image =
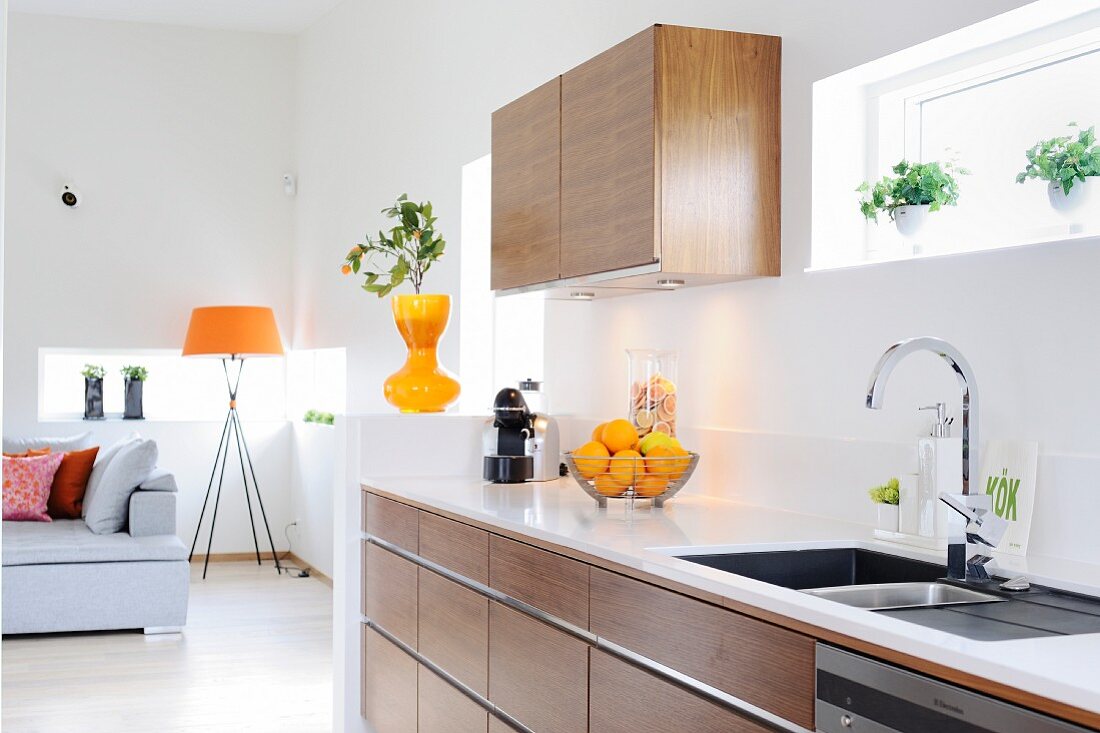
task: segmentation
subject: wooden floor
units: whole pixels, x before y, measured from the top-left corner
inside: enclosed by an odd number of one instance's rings
[[[6,637],[2,643],[2,730],[6,733],[169,733],[177,731],[213,733],[249,731],[268,733],[315,733],[332,729],[331,590],[318,580],[278,577],[271,565],[235,562],[211,564],[206,582],[193,568],[188,622],[182,634],[147,637],[140,632],[68,634]]]

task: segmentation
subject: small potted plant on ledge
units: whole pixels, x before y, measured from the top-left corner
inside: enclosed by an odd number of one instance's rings
[[[84,420],[104,420],[103,403],[103,379],[106,373],[105,368],[101,365],[85,364],[81,372],[85,382],[85,399]]]
[[[334,425],[335,416],[331,413],[310,409],[304,415],[303,421],[307,423],[312,423],[326,425],[330,426]]]
[[[149,374],[145,367],[127,365],[122,368],[121,372],[124,378],[125,402],[123,419],[144,419],[143,412],[143,384]]]
[[[956,206],[959,196],[959,185],[956,176],[970,174],[967,170],[950,161],[946,162],[913,163],[903,160],[892,168],[893,176],[886,175],[875,185],[865,181],[856,189],[861,195],[860,210],[867,219],[877,223],[879,212],[886,212],[903,236],[912,236],[920,227],[928,213],[938,211],[944,206]]]
[[[872,502],[876,505],[876,522],[879,529],[895,532],[899,531],[899,516],[900,482],[898,478],[891,478],[886,484],[871,488],[868,492]]]
[[[1097,142],[1094,126],[1084,130],[1078,130],[1076,134],[1041,140],[1025,152],[1028,162],[1026,168],[1016,176],[1017,183],[1023,183],[1029,179],[1048,181],[1047,192],[1052,207],[1061,212],[1072,212],[1083,207],[1090,190],[1097,186],[1088,179],[1100,176],[1100,146]],[[1077,130],[1078,125],[1072,122],[1068,126]]]
[[[366,278],[360,287],[382,299],[407,280],[411,282],[415,294],[394,295],[390,302],[398,331],[407,345],[408,353],[405,364],[384,382],[384,396],[389,403],[406,413],[441,412],[458,398],[461,385],[438,363],[437,346],[448,324],[450,311],[450,296],[445,294],[420,294],[424,277],[432,265],[443,255],[446,243],[436,228],[431,202],[414,203],[403,193],[393,205],[382,210],[383,214],[397,222],[388,232],[379,231],[377,240],[367,236],[365,243],[355,245],[346,256],[341,269],[344,275],[361,274]],[[393,259],[393,264],[387,269],[378,268],[373,262],[376,256]]]

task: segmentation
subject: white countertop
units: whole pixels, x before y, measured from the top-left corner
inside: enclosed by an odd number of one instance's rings
[[[364,485],[501,529],[546,541],[781,615],[1094,712],[1100,712],[1100,634],[986,642],[972,640],[677,559],[671,555],[825,547],[861,547],[914,558],[944,561],[942,553],[875,540],[869,527],[830,519],[746,505],[705,496],[679,495],[661,509],[637,508],[630,517],[621,501],[612,500],[604,511],[569,478],[539,484],[495,485],[469,478],[363,478]],[[1035,582],[1100,595],[1100,567],[1052,559],[997,556],[1001,573],[1026,574]]]

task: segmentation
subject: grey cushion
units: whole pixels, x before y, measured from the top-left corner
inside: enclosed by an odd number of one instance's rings
[[[137,487],[149,477],[156,466],[158,451],[155,441],[139,439],[122,447],[110,461],[94,494],[85,498],[85,523],[94,534],[109,534],[119,532],[126,527],[130,497]]]
[[[82,520],[59,519],[51,523],[3,521],[2,558],[4,566],[68,563],[123,562],[142,561],[167,561],[186,559],[187,549],[175,534],[135,538],[124,532],[111,534],[93,534]]]
[[[41,450],[48,447],[53,453],[79,450],[90,447],[91,432],[86,432],[75,436],[61,437],[27,438],[15,438],[4,436],[2,440],[2,447],[3,453],[23,453],[29,450]]]
[[[107,469],[115,456],[127,445],[141,439],[135,432],[128,436],[119,440],[98,452],[87,483],[82,508],[82,517],[86,518],[89,505],[97,493]]]

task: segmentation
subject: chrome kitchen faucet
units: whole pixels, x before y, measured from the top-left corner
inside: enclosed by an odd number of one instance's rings
[[[961,390],[962,432],[962,495],[941,494],[940,499],[954,510],[949,516],[948,573],[949,578],[971,581],[989,580],[989,576],[984,566],[990,559],[984,550],[969,553],[968,542],[995,547],[1002,537],[1006,523],[992,512],[992,497],[982,493],[971,494],[971,478],[980,467],[978,460],[979,438],[978,418],[979,414],[978,390],[974,373],[966,359],[955,347],[942,339],[931,337],[919,337],[898,342],[888,348],[879,360],[871,375],[866,397],[866,408],[881,409],[886,382],[897,364],[910,354],[920,351],[928,351],[939,355],[955,373]],[[981,527],[984,522],[987,526],[984,531],[967,531],[969,527]]]

